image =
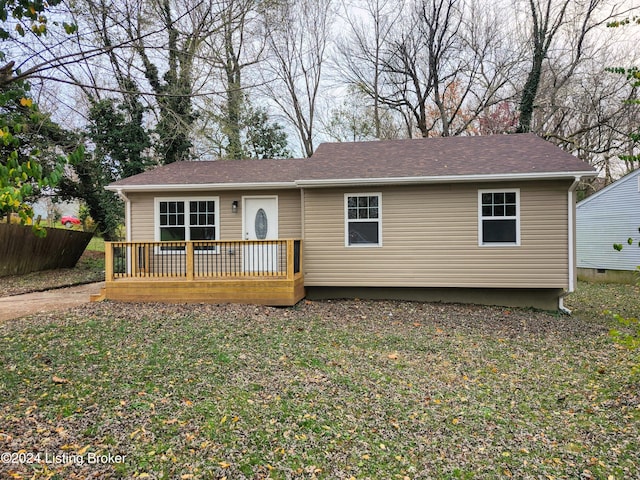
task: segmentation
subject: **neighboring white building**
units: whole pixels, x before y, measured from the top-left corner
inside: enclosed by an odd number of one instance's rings
[[[607,281],[636,281],[633,273],[640,264],[640,248],[638,244],[640,240],[640,170],[635,170],[577,204],[576,209],[576,247],[578,274],[580,278]],[[613,244],[623,244],[623,251],[615,251]],[[626,243],[629,238],[633,238],[633,246]]]

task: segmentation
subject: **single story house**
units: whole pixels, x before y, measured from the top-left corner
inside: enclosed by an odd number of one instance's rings
[[[195,161],[170,164],[111,184],[108,189],[118,193],[126,202],[126,241],[106,245],[107,280],[103,297],[125,301],[214,302],[238,302],[291,305],[303,298],[386,298],[448,301],[559,309],[564,295],[575,286],[575,189],[580,179],[597,175],[592,167],[533,134],[440,138],[321,144],[311,159],[282,159],[230,161]]]
[[[640,249],[638,243],[640,239],[640,170],[635,170],[578,203],[576,209],[576,221],[577,229],[576,244],[578,276],[587,280],[633,283],[637,280],[635,273],[640,263]],[[613,244],[623,244],[623,251],[615,251]],[[630,237],[633,241],[633,246],[626,243]]]

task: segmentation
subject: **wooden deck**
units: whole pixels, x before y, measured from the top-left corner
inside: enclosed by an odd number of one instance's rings
[[[305,296],[304,281],[302,270],[302,240],[291,240],[160,242],[105,242],[105,274],[106,286],[96,300],[104,299],[133,302],[199,303],[242,303],[286,306],[295,304]]]

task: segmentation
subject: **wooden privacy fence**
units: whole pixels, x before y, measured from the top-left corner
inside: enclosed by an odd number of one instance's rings
[[[44,238],[37,237],[30,226],[11,224],[0,224],[0,277],[11,275],[23,274],[35,271],[62,268],[72,268],[76,264],[92,237],[93,233],[59,229],[46,228],[47,234]]]

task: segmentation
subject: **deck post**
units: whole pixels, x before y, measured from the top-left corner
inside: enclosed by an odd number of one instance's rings
[[[114,277],[113,264],[113,242],[105,242],[105,280],[108,282],[113,281]]]
[[[286,240],[287,258],[287,279],[292,280],[294,277],[294,240],[289,239]]]
[[[186,274],[187,280],[192,281],[194,278],[194,249],[193,242],[189,241],[186,244]]]
[[[132,277],[136,277],[138,276],[139,266],[139,261],[138,256],[139,258],[138,244],[135,243],[131,245],[131,275]]]

